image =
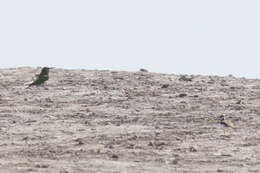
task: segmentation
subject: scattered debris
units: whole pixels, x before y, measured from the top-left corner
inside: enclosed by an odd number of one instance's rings
[[[120,157],[116,154],[112,154],[110,157],[113,159],[118,159]]]
[[[150,141],[148,144],[148,146],[153,146],[153,142]]]
[[[151,146],[157,148],[158,149],[162,149],[160,148],[164,146],[165,144],[166,146],[166,143],[161,141],[157,141],[151,142],[151,140],[148,144],[148,146]]]
[[[186,93],[182,93],[177,96],[179,97],[186,97],[188,95]]]
[[[160,87],[163,88],[167,88],[171,85],[168,84],[164,84]]]
[[[189,149],[190,152],[197,152],[197,148],[193,146],[192,145]]]
[[[43,168],[48,168],[50,166],[47,164],[36,164],[37,165],[34,167],[39,168],[45,169]]]
[[[217,172],[224,172],[224,170],[222,169],[217,169]]]
[[[83,139],[79,138],[78,138],[73,141],[77,142],[78,143],[74,145],[79,145],[77,146],[82,145],[84,144]]]
[[[64,169],[65,170],[61,170],[60,173],[70,173],[68,171]]]
[[[179,158],[174,158],[170,159],[170,164],[177,165],[179,162]]]
[[[179,80],[180,81],[190,82],[194,79],[193,78],[192,76],[184,75],[180,75]]]
[[[245,104],[243,97],[242,99],[237,100],[236,104],[243,104],[241,105]]]

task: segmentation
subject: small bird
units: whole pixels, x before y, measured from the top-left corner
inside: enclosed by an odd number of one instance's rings
[[[230,127],[234,129],[236,128],[234,124],[230,121],[225,118],[225,115],[221,115],[219,118],[220,120],[220,124],[221,124],[226,127]]]
[[[29,87],[34,85],[37,86],[42,84],[49,79],[49,70],[53,68],[45,67],[43,67],[40,74],[36,75],[38,77],[34,80],[36,81],[34,81],[30,84],[27,86]]]

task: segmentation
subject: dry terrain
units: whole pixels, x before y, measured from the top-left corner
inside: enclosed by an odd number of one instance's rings
[[[255,173],[260,172],[260,79],[236,78],[230,75],[225,77],[213,76],[194,76],[152,73],[139,71],[135,72],[86,70],[79,70],[51,69],[50,78],[43,86],[27,88],[26,84],[30,83],[41,68],[22,67],[24,68],[0,69],[0,172],[7,173],[82,173],[86,172],[117,173],[161,173],[184,172],[188,173],[217,172],[225,173],[250,172]]]

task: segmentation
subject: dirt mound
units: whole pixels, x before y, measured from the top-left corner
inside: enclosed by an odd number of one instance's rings
[[[31,82],[34,76],[41,69],[25,68],[5,69],[0,69],[0,147],[0,172],[41,172],[70,173],[93,172],[127,172],[131,173],[144,172],[169,173],[176,172],[259,172],[260,166],[260,80],[233,77],[172,75],[155,73],[144,71],[136,72],[51,69],[50,78],[44,86],[26,88],[26,84]]]

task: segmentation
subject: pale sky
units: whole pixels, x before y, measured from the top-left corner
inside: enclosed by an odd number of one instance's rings
[[[49,66],[74,69],[82,68],[87,69],[101,69],[132,71],[136,71],[144,67],[150,71],[166,73],[183,74],[226,75],[232,74],[236,76],[255,78],[260,78],[260,0],[255,0],[0,0],[0,68],[24,66]]]

